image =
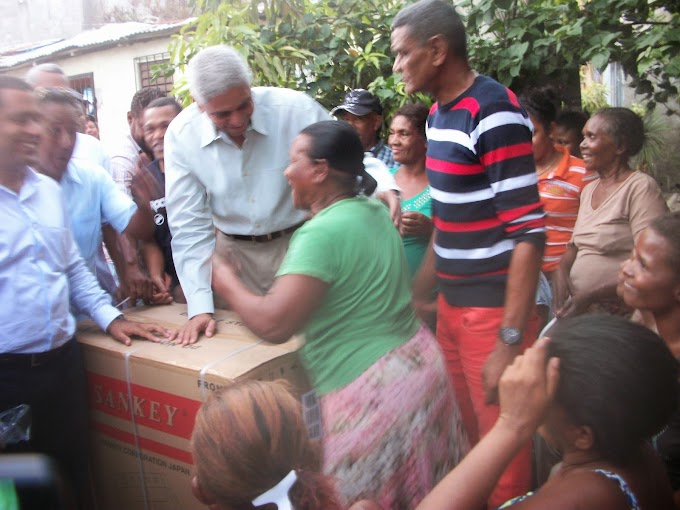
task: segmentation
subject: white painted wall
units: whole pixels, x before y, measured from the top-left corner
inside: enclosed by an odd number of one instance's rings
[[[126,115],[129,110],[132,97],[137,90],[135,65],[133,59],[166,52],[170,41],[169,37],[150,41],[131,44],[100,51],[64,58],[56,59],[52,61],[60,65],[69,76],[93,72],[101,141],[108,147],[114,146],[118,138],[128,131],[128,127]],[[7,71],[8,74],[24,78],[29,68],[25,67],[18,70]]]
[[[82,30],[83,20],[83,0],[0,0],[0,49],[40,40],[73,36]]]

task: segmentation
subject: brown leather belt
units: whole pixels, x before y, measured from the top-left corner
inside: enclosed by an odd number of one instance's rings
[[[229,234],[222,232],[225,235],[231,238],[238,240],[249,241],[257,243],[267,242],[281,237],[288,234],[292,233],[302,226],[304,222],[298,224],[279,231],[274,232],[266,234],[258,235],[251,235]]]
[[[0,354],[0,366],[19,368],[33,368],[49,364],[53,362],[75,345],[75,339],[71,339],[63,345],[52,350],[38,353],[14,353]]]

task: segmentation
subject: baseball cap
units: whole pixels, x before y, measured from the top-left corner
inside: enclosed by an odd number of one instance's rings
[[[338,110],[343,110],[355,115],[362,116],[372,112],[382,115],[383,109],[378,98],[368,91],[364,89],[354,89],[346,95],[342,104],[334,108],[331,112],[331,114],[335,114]]]

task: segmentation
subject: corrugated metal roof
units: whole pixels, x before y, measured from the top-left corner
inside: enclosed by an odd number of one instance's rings
[[[45,44],[45,41],[35,43],[30,49],[25,45],[12,49],[3,51],[0,55],[0,69],[10,69],[17,66],[65,52],[82,49],[95,49],[100,46],[108,46],[116,42],[133,41],[144,36],[167,31],[172,33],[196,18],[190,18],[179,22],[162,24],[155,24],[136,22],[115,23],[107,24],[97,29],[82,32],[71,38],[59,40]]]

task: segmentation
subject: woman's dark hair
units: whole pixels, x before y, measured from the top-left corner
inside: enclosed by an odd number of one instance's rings
[[[519,99],[521,104],[528,113],[542,124],[546,133],[550,133],[552,123],[555,121],[557,114],[557,108],[555,105],[555,96],[552,91],[541,89],[535,89],[528,92]]]
[[[664,238],[668,242],[670,250],[669,258],[668,262],[671,267],[675,267],[679,279],[680,277],[680,211],[663,215],[656,218],[650,223],[649,227]]]
[[[87,117],[87,121],[92,122],[97,126],[98,126],[97,120],[96,119],[93,115],[89,114],[85,117]]]
[[[605,130],[612,138],[615,144],[625,150],[624,157],[629,158],[634,156],[639,153],[643,146],[645,141],[644,125],[642,119],[630,109],[621,107],[609,107],[598,110],[592,117],[599,116],[604,118],[606,122],[605,126]]]
[[[331,120],[314,123],[302,130],[300,134],[308,136],[311,141],[309,156],[313,159],[326,159],[331,168],[347,175],[347,183],[352,186],[353,190],[356,194],[362,193],[368,196],[372,194],[377,186],[377,182],[366,172],[363,161],[364,157],[364,150],[360,139],[354,127],[341,120]]]
[[[253,500],[279,483],[292,470],[296,470],[297,480],[290,489],[290,501],[296,510],[341,510],[331,478],[321,474],[320,446],[310,439],[304,421],[300,402],[290,393],[288,384],[284,381],[266,382],[246,379],[211,395],[197,413],[191,444],[194,467],[198,483],[203,492],[224,507],[236,510],[254,510]],[[256,507],[266,510],[276,508],[273,504]]]
[[[591,315],[560,321],[551,331],[548,355],[560,359],[560,373],[556,400],[564,409],[571,423],[590,427],[594,435],[594,447],[606,459],[619,464],[625,463],[639,453],[639,447],[667,424],[676,409],[678,398],[678,363],[660,337],[645,327],[615,316]]]
[[[576,131],[580,137],[582,135],[582,131],[589,117],[585,112],[576,110],[564,110],[558,114],[555,120],[556,125],[563,127],[570,131]]]
[[[402,116],[406,118],[417,132],[419,134],[424,138],[426,138],[426,124],[429,113],[429,109],[424,103],[416,102],[418,103],[407,104],[398,109],[394,114],[392,120],[398,116]]]

